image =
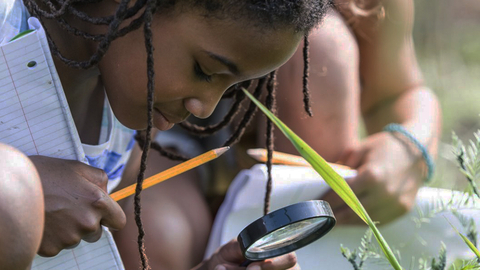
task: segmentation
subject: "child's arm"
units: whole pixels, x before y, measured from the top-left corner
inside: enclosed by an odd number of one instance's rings
[[[35,166],[41,179],[44,194],[45,208],[45,224],[43,237],[38,254],[44,256],[53,256],[57,254],[63,249],[75,246],[82,240],[89,242],[97,241],[101,235],[101,225],[117,230],[122,229],[126,221],[122,208],[106,193],[106,186],[108,179],[104,171],[92,167],[77,161],[65,160],[40,156],[29,156]]]
[[[2,270],[26,270],[32,261],[40,244],[42,237],[44,222],[44,208],[43,195],[40,180],[34,166],[25,155],[11,147],[0,144],[0,232],[0,265]]]
[[[384,19],[374,20],[375,17],[357,19],[341,6],[346,1],[338,1],[340,11],[351,24],[359,45],[360,59],[360,76],[362,83],[360,99],[361,112],[369,136],[359,144],[348,149],[341,159],[347,165],[358,168],[358,176],[351,181],[352,189],[356,192],[366,209],[370,211],[374,219],[383,222],[387,222],[410,210],[413,206],[416,194],[427,174],[426,163],[420,150],[405,135],[383,131],[384,127],[391,123],[398,123],[427,148],[430,155],[435,156],[440,129],[441,115],[438,101],[434,93],[424,85],[421,71],[417,63],[412,39],[413,17],[413,1],[396,0],[392,1],[370,1],[381,3],[384,8]],[[349,222],[359,221],[346,207],[342,207],[338,198],[329,196],[325,199],[331,199],[332,208],[339,207],[336,216]],[[382,13],[380,8],[379,17]]]
[[[310,34],[310,70],[309,85],[314,116],[310,118],[303,112],[302,96],[299,90],[302,82],[299,75],[303,70],[301,49],[279,70],[277,100],[279,117],[294,131],[330,162],[342,161],[347,165],[358,170],[358,176],[348,181],[374,220],[387,222],[410,210],[416,194],[424,179],[419,168],[425,164],[419,151],[400,135],[382,131],[388,123],[398,123],[402,125],[429,149],[430,154],[434,156],[440,128],[440,109],[435,94],[423,85],[421,72],[416,62],[412,40],[413,6],[412,1],[399,0],[367,2],[385,2],[386,19],[381,21],[364,18],[360,22],[347,28],[347,22],[354,23],[354,18],[347,14],[348,5],[359,1],[337,0],[337,7],[342,13],[343,17],[336,11],[330,11],[321,27]],[[339,221],[347,224],[361,221],[333,192],[322,198],[329,201]],[[279,133],[276,137],[276,150],[295,153],[289,142]],[[360,142],[360,116],[365,120],[368,136]]]
[[[351,181],[352,188],[360,197],[366,209],[372,211],[372,217],[381,222],[387,222],[410,210],[413,206],[417,192],[427,175],[426,161],[418,147],[403,134],[383,131],[384,127],[391,123],[398,123],[426,148],[431,156],[435,156],[440,131],[441,115],[438,101],[434,93],[424,85],[421,71],[417,63],[412,37],[413,19],[413,1],[396,0],[392,1],[377,1],[384,6],[384,18],[375,23],[367,18],[352,26],[356,35],[360,53],[360,75],[362,82],[360,105],[363,118],[369,136],[358,145],[348,149],[342,159],[345,163],[358,169],[358,176]],[[353,213],[342,206],[336,213],[337,216],[351,222],[359,219],[351,218]],[[354,22],[354,18],[348,16],[348,12],[342,12],[346,19]],[[339,201],[334,199],[335,207]]]

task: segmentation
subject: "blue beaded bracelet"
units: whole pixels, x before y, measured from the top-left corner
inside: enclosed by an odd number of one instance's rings
[[[426,147],[419,142],[413,135],[402,126],[400,124],[392,123],[385,126],[383,130],[389,132],[397,132],[403,135],[411,141],[419,150],[421,152],[427,166],[427,176],[425,181],[427,182],[427,183],[431,181],[433,175],[434,169],[434,164],[433,160],[429,154]]]

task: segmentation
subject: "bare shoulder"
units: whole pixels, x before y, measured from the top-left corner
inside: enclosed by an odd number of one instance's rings
[[[335,0],[335,7],[345,20],[354,33],[357,41],[360,54],[360,73],[362,84],[361,106],[364,113],[371,111],[385,101],[395,97],[423,83],[422,75],[417,63],[412,38],[414,10],[413,0]]]
[[[348,23],[359,39],[373,40],[379,35],[389,32],[399,36],[410,35],[412,30],[414,9],[413,0],[365,0],[361,1],[357,0],[334,0],[335,7]]]
[[[336,52],[340,49],[344,52],[356,53],[357,44],[354,33],[343,16],[335,9],[330,9],[327,13],[321,25],[310,33],[309,37],[311,46],[310,48],[313,53],[323,52],[323,54],[331,54]],[[347,55],[350,57],[353,55]]]
[[[310,68],[312,73],[319,74],[324,74],[329,67],[333,64],[342,66],[349,65],[356,65],[359,57],[358,46],[354,32],[351,29],[347,24],[343,16],[336,9],[329,9],[324,19],[320,25],[309,33],[309,48]],[[281,70],[289,70],[289,72],[283,72],[283,78],[288,77],[288,82],[302,80],[298,75],[303,73],[303,55],[301,45],[299,49]]]

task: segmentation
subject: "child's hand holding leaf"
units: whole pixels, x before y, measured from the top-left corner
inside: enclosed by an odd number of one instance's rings
[[[415,202],[415,197],[423,182],[420,165],[423,161],[417,149],[408,145],[391,134],[386,132],[381,132],[370,136],[355,147],[348,150],[338,162],[358,170],[357,176],[348,180],[350,186],[374,221],[378,221],[382,224],[388,223],[411,209]],[[348,224],[363,223],[334,192],[331,191],[321,198],[329,202],[339,223]],[[385,153],[395,153],[395,155],[385,155]]]

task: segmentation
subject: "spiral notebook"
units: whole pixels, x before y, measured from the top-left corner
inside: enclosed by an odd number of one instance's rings
[[[52,59],[45,33],[38,20],[32,17],[28,21],[30,29],[34,29],[34,31],[10,42],[0,46],[0,142],[13,146],[28,155],[41,155],[59,158],[86,161],[81,142],[69,109],[67,101]],[[64,250],[56,256],[50,258],[36,257],[32,266],[32,270],[97,270],[124,269],[114,241],[108,229],[104,228],[104,232],[98,242],[90,244],[82,241],[75,249]]]

